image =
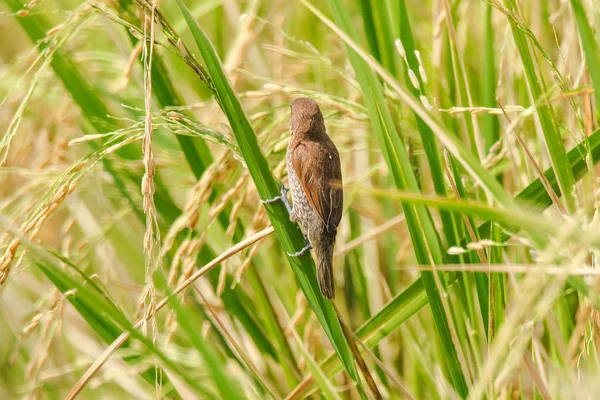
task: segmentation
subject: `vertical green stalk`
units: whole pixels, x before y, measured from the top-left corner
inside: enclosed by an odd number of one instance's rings
[[[456,33],[454,28],[453,15],[448,5],[446,16],[448,35],[448,47],[451,57],[451,63],[453,70],[454,83],[457,89],[455,92],[457,102],[453,103],[463,107],[472,107],[473,105],[466,69],[459,50],[458,44],[455,37]],[[459,120],[463,121],[472,154],[481,159],[483,158],[480,147],[481,140],[476,117],[470,113],[459,115]],[[447,0],[443,0],[445,1],[447,5]]]
[[[398,189],[419,192],[418,184],[406,150],[390,114],[378,77],[360,56],[347,44],[346,51],[361,87],[372,125],[382,148],[384,157]],[[439,291],[434,272],[423,270],[421,274],[436,324],[450,375],[455,388],[461,397],[467,397],[468,389],[456,348],[453,342],[447,317]],[[444,258],[438,233],[426,207],[403,204],[404,212],[418,262],[423,265],[442,264]],[[346,7],[338,0],[328,0],[336,25],[351,38],[356,39],[357,34],[351,22]],[[303,3],[323,20],[324,16],[312,6],[303,1]]]
[[[396,62],[395,64],[396,57],[392,32],[389,9],[385,0],[376,0],[371,2],[375,24],[375,29],[377,33],[377,40],[381,57],[381,63],[392,75],[397,76]]]
[[[414,114],[417,122],[417,126],[421,137],[431,174],[435,191],[441,196],[446,196],[447,194],[445,177],[438,145],[434,134],[424,121],[416,114]],[[399,0],[398,4],[400,12],[400,39],[406,54],[406,59],[409,67],[404,69],[406,82],[410,82],[408,75],[408,68],[413,71],[419,82],[422,89],[424,86],[423,78],[421,75],[419,67],[419,61],[416,56],[414,40],[407,10],[405,0]],[[456,230],[454,216],[446,211],[441,211],[440,214],[444,232],[448,246],[453,246],[458,245],[457,238],[455,234]],[[410,86],[409,89],[416,98],[421,94],[419,89]]]
[[[363,21],[368,47],[373,57],[380,62],[382,62],[381,55],[380,55],[378,42],[374,19],[372,12],[373,9],[371,4],[371,0],[359,0],[359,4]]]
[[[585,56],[589,74],[590,74],[595,91],[596,103],[596,117],[600,124],[600,51],[598,43],[595,39],[590,25],[588,21],[588,14],[584,8],[581,0],[571,0],[572,9],[577,24],[580,37]]]
[[[484,26],[484,35],[482,43],[482,49],[481,66],[482,70],[481,93],[482,103],[484,107],[496,108],[496,83],[495,60],[494,34],[492,24],[492,5],[486,2],[481,2]],[[499,140],[499,124],[497,116],[486,113],[481,116],[482,126],[482,135],[485,142],[485,149],[487,153],[491,146]]]
[[[273,198],[279,194],[279,187],[260,148],[256,134],[226,76],[221,62],[208,38],[190,14],[182,0],[176,0],[200,52],[210,79],[207,83],[215,98],[228,120],[250,174],[256,186],[260,198],[265,199]],[[349,375],[354,382],[359,383],[359,378],[350,349],[331,303],[321,295],[316,278],[314,262],[308,253],[300,257],[287,257],[296,277],[299,285],[337,353],[342,361]],[[283,204],[277,203],[265,207],[277,236],[285,251],[292,252],[303,246],[304,239],[298,228],[291,222]]]
[[[560,190],[569,211],[574,211],[576,207],[572,191],[575,184],[574,177],[568,165],[568,160],[566,151],[564,147],[561,135],[557,127],[553,110],[551,104],[540,104],[537,108],[537,113],[544,136],[546,144],[554,170],[555,170]],[[515,18],[519,18],[519,10],[515,0],[505,0],[505,5],[513,14],[508,17],[511,27],[514,39],[518,48],[530,91],[534,102],[544,101],[545,84],[541,75],[536,72],[536,65],[526,37]]]

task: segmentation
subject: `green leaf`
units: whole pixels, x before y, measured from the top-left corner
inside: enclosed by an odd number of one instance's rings
[[[497,107],[496,94],[496,87],[495,56],[496,51],[494,43],[494,33],[492,23],[492,12],[493,8],[491,4],[486,2],[481,2],[482,11],[484,23],[484,37],[481,61],[483,78],[481,84],[481,95],[483,107]],[[497,116],[489,114],[481,115],[482,127],[482,134],[485,141],[485,151],[489,151],[490,147],[499,140],[499,124]]]
[[[543,104],[536,107],[546,144],[552,164],[558,179],[558,183],[563,197],[569,210],[573,211],[575,207],[574,198],[572,192],[575,181],[574,177],[571,171],[568,167],[567,154],[563,144],[562,138],[557,127],[553,110],[551,104]],[[529,43],[526,36],[515,19],[518,12],[518,8],[515,0],[505,0],[506,7],[513,12],[509,19],[514,39],[518,48],[530,91],[534,102],[542,101],[545,94],[545,88],[542,76],[537,73],[536,69],[535,58],[530,51]]]
[[[422,309],[428,302],[422,278],[419,278],[407,288],[399,293],[378,312],[374,315],[355,332],[368,346],[372,347],[378,344],[380,340],[384,338]],[[579,180],[589,171],[587,167],[586,159],[588,155],[588,144],[594,165],[600,162],[600,128],[589,137],[588,143],[583,143],[574,148],[568,153],[571,169],[574,176]],[[546,191],[540,179],[536,179],[516,196],[519,203],[528,205],[531,211],[541,212],[552,205],[552,200]],[[505,241],[510,237],[506,234],[495,237],[490,236],[490,223],[486,222],[477,227],[482,234],[482,238],[489,238],[499,241]],[[333,357],[329,356],[320,366],[329,374],[337,371],[338,365]],[[559,197],[560,195],[556,177],[551,167],[543,173]],[[583,294],[588,296],[589,288],[585,285],[581,285],[581,281],[577,281],[573,285]],[[458,274],[449,274],[448,285],[457,280]],[[516,232],[519,230],[514,226],[503,227],[511,232]],[[308,390],[307,386],[301,389]],[[504,289],[500,285],[499,290]],[[498,296],[504,296],[503,292]]]
[[[594,88],[596,100],[596,117],[600,123],[600,48],[594,37],[591,26],[588,21],[588,17],[591,13],[586,12],[586,11],[581,0],[571,0],[572,9],[577,25],[581,42],[585,55],[585,60],[588,67],[588,71],[591,77]]]
[[[394,123],[384,96],[381,84],[376,74],[355,50],[346,43],[347,54],[362,90],[372,126],[383,150],[383,154],[398,189],[419,193],[419,187],[407,152]],[[423,269],[421,273],[442,344],[444,355],[454,386],[462,397],[466,397],[468,391],[458,354],[451,336],[449,324],[434,273]],[[430,214],[425,207],[402,204],[416,257],[420,265],[439,264],[443,263],[444,255],[441,249],[441,241]],[[339,0],[329,0],[329,4],[337,24],[348,38],[356,39],[357,35],[346,9]],[[323,21],[329,22],[323,15],[311,5],[303,0],[303,4]]]
[[[321,390],[321,394],[327,399],[341,400],[341,398],[335,390],[326,375],[313,358],[311,354],[309,354],[304,345],[300,339],[294,331],[294,337],[296,341],[297,345],[305,360],[311,373],[315,377],[317,384]]]
[[[213,92],[217,102],[225,114],[229,122],[251,176],[262,199],[270,199],[279,195],[279,186],[273,176],[268,164],[261,151],[256,135],[245,114],[238,99],[232,89],[225,74],[221,63],[212,45],[202,30],[194,20],[182,0],[176,0],[186,20],[193,37],[199,49],[211,80],[209,87]],[[353,381],[357,382],[359,378],[353,361],[351,353],[331,304],[321,295],[316,278],[314,262],[308,253],[300,257],[287,257],[299,284],[316,315]],[[286,251],[292,253],[303,246],[304,239],[298,228],[290,222],[287,212],[283,204],[274,204],[267,207],[267,212],[279,240]]]
[[[210,381],[216,385],[220,394],[222,399],[242,399],[246,398],[238,383],[231,379],[230,375],[222,366],[223,361],[219,359],[217,355],[210,345],[206,343],[201,334],[202,329],[201,324],[193,313],[189,312],[185,307],[179,304],[179,300],[169,295],[169,303],[174,309],[179,326],[184,330],[195,348],[199,351],[212,379]]]
[[[205,388],[174,361],[170,359],[147,338],[133,327],[127,318],[107,296],[100,292],[98,286],[92,283],[93,281],[71,263],[66,264],[76,270],[84,279],[84,283],[80,283],[71,277],[60,268],[48,262],[35,262],[36,265],[63,294],[75,288],[75,292],[67,297],[69,301],[82,316],[88,324],[106,343],[111,344],[119,337],[124,330],[129,331],[132,338],[140,342],[150,354],[155,355],[170,370],[179,376],[200,395],[212,397]],[[157,372],[162,376],[163,386],[169,383],[165,374],[152,367],[140,373],[150,385],[155,385],[157,377]],[[127,355],[122,358],[130,364],[137,364],[143,359],[136,355]],[[131,340],[127,339],[121,347],[126,348],[131,346]]]

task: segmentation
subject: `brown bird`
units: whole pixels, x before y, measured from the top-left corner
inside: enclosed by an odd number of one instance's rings
[[[341,167],[339,154],[334,144],[327,134],[322,114],[316,102],[308,98],[297,98],[291,105],[291,138],[288,146],[286,159],[289,183],[293,204],[293,210],[287,201],[287,190],[282,186],[282,194],[275,199],[264,201],[268,203],[278,200],[285,202],[292,221],[299,221],[307,239],[307,246],[290,256],[299,256],[312,247],[317,263],[317,275],[322,295],[329,299],[334,298],[333,254],[337,230],[342,215],[343,201]]]

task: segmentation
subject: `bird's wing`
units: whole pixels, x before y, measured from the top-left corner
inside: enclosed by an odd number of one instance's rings
[[[343,204],[342,177],[339,155],[334,146],[324,146],[317,142],[306,141],[299,144],[292,150],[292,166],[294,170],[310,204],[317,213],[327,228],[328,232],[334,232],[339,224],[342,216]]]

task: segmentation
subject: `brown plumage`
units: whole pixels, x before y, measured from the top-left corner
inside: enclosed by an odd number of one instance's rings
[[[332,265],[335,240],[342,213],[343,201],[341,168],[339,154],[334,144],[327,134],[322,114],[316,102],[307,98],[298,98],[291,104],[291,137],[287,152],[287,166],[289,183],[293,204],[292,220],[298,220],[309,239],[316,257],[318,279],[321,291],[326,298],[334,299],[334,282]]]

